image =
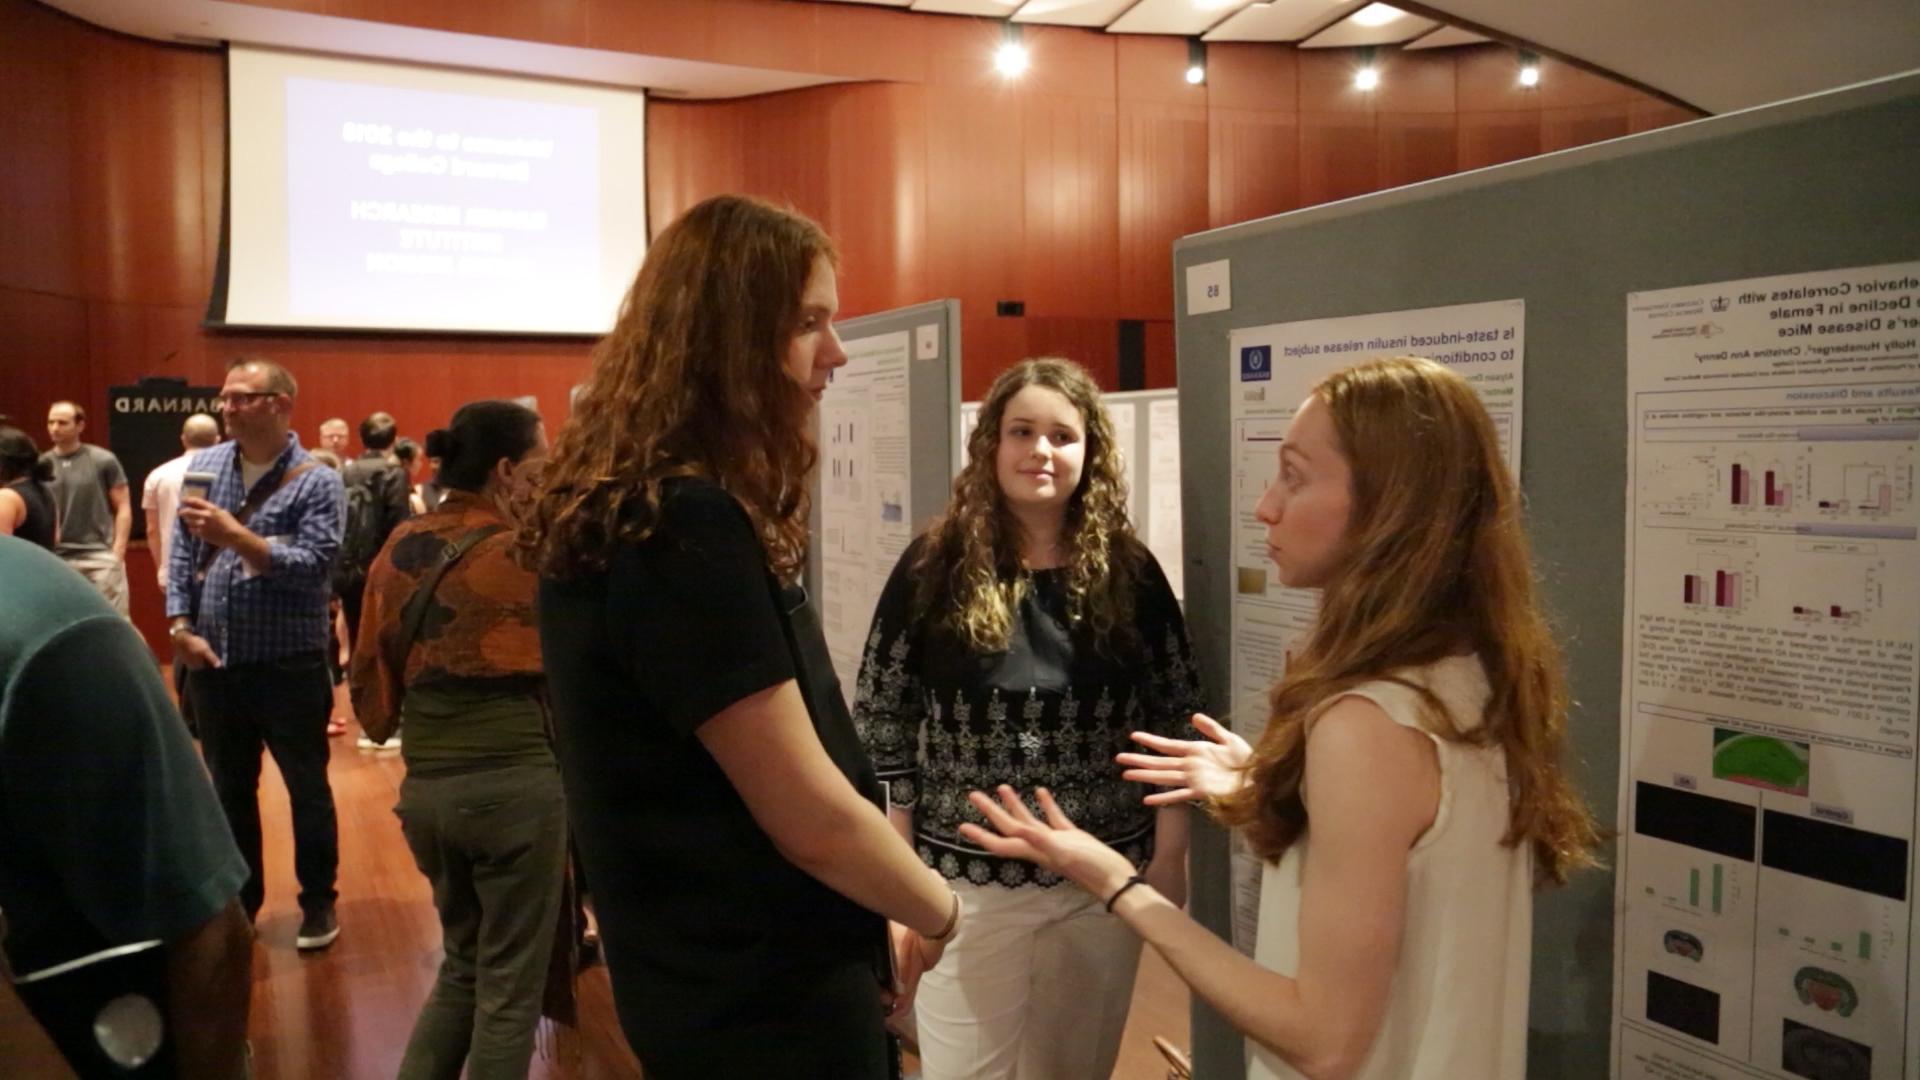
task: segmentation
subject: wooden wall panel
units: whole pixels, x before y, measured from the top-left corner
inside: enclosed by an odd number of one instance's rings
[[[1629,119],[1632,132],[1638,133],[1698,119],[1691,111],[1665,102],[1646,98],[1642,98],[1629,103]]]
[[[1546,108],[1542,110],[1541,126],[1541,151],[1548,152],[1571,148],[1631,134],[1633,130],[1629,114],[1629,107],[1626,102],[1562,108]]]
[[[4,346],[0,346],[0,412],[33,438],[43,450],[48,444],[45,426],[46,409],[54,400],[70,397],[83,402],[94,415],[105,407],[104,387],[95,394],[86,377],[88,338],[86,304],[78,298],[0,286],[0,334],[4,334]]]
[[[1147,320],[1145,327],[1145,356],[1144,389],[1171,388],[1177,386],[1177,358],[1173,321],[1169,319]]]
[[[1500,46],[1489,45],[1470,48],[1446,50],[1455,55],[1456,81],[1456,106],[1461,113],[1502,112],[1525,111],[1537,115],[1542,103],[1542,91],[1539,87],[1527,88],[1518,83],[1521,65],[1517,50]]]
[[[831,110],[824,144],[834,151],[824,157],[829,167],[825,219],[838,244],[856,257],[847,262],[840,284],[842,309],[861,314],[929,299],[927,142],[928,132],[927,89],[920,85],[871,84],[844,89],[844,98]]]
[[[1172,291],[1171,251],[1173,243],[1183,236],[1209,227],[1209,137],[1205,106],[1122,100],[1120,104],[1118,314],[1123,318],[1152,318],[1166,314]]]
[[[1013,89],[997,82],[929,89],[927,101],[927,291],[922,298],[956,297],[961,304],[963,364],[962,395],[977,401],[995,373],[1026,354],[1026,320],[996,316],[995,302],[1022,298],[1026,291],[1023,137],[1018,98]]]
[[[1029,317],[1026,321],[1027,342],[1024,357],[1054,356],[1069,359],[1087,369],[1104,391],[1120,390],[1118,364],[1118,323],[1111,319],[1089,318]],[[1009,357],[985,377],[987,383],[1002,370],[1020,357]]]
[[[74,147],[73,131],[75,87],[72,76],[72,58],[86,33],[76,23],[37,5],[16,2],[6,9],[5,63],[0,63],[0,99],[9,103],[0,113],[0,149],[4,150],[5,167],[0,169],[0,286],[71,295],[79,293],[79,277],[75,258],[73,185]]]
[[[158,304],[205,304],[211,279],[212,254],[205,246],[203,80],[223,81],[222,58],[209,50],[158,45],[120,35],[90,35],[73,72],[80,85],[72,145],[84,155],[73,169],[82,292],[90,298]]]
[[[1210,109],[1263,110],[1291,114],[1299,110],[1299,50],[1241,43],[1219,43],[1206,46],[1207,73],[1206,94]]]
[[[1114,100],[1035,94],[1025,100],[1023,107],[1026,299],[1028,316],[1113,316],[1117,292],[1115,268],[1118,260],[1117,108]]]
[[[1530,111],[1491,112],[1462,112],[1458,118],[1457,141],[1458,146],[1457,171],[1465,171],[1529,157],[1541,152],[1542,135],[1540,114],[1537,109]]]
[[[1377,115],[1375,136],[1379,187],[1394,187],[1448,175],[1458,171],[1457,118],[1453,113],[1383,113]]]
[[[582,46],[587,43],[587,10],[581,0],[514,0],[510,3],[477,4],[467,0],[325,0],[322,13],[330,16],[560,45]],[[721,0],[703,0],[703,5]]]
[[[1300,128],[1297,113],[1238,109],[1214,109],[1209,112],[1208,133],[1209,197],[1208,226],[1214,228],[1284,212],[1301,206]]]

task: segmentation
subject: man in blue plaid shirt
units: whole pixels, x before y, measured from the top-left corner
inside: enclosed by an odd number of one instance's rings
[[[189,669],[188,691],[197,713],[207,764],[229,825],[251,872],[239,898],[251,919],[265,900],[257,787],[263,744],[282,772],[290,798],[303,919],[296,939],[299,949],[327,948],[340,932],[334,910],[338,849],[336,812],[327,774],[329,752],[326,727],[332,694],[324,656],[329,639],[330,572],[344,528],[344,495],[338,473],[318,465],[289,430],[297,385],[285,368],[262,357],[242,357],[231,364],[219,398],[231,440],[195,454],[188,471],[214,476],[205,499],[183,493],[169,563],[167,605],[172,643]]]

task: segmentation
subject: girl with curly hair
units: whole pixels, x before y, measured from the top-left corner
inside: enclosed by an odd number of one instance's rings
[[[1066,359],[1034,359],[1003,372],[986,396],[948,510],[903,554],[879,600],[856,691],[854,719],[889,793],[894,823],[962,898],[968,916],[945,958],[921,979],[916,1017],[926,1079],[1095,1077],[1111,1074],[1124,1028],[1139,956],[1139,942],[1120,922],[1049,869],[991,853],[960,835],[961,824],[983,820],[967,801],[968,790],[1000,784],[1049,786],[1100,838],[1143,866],[1166,897],[1184,896],[1187,807],[1143,807],[1144,787],[1124,781],[1112,760],[1134,729],[1173,735],[1202,704],[1182,615],[1164,574],[1129,525],[1120,451],[1094,381]]]
[[[1249,959],[1186,916],[1130,859],[1073,824],[1073,809],[1043,788],[1036,817],[1009,788],[969,797],[995,830],[963,825],[965,836],[1001,856],[1031,859],[1079,885],[1157,949],[1193,990],[1248,1036],[1248,1080],[1463,1077],[1515,1080],[1525,1077],[1533,889],[1593,863],[1599,831],[1562,764],[1568,701],[1560,655],[1536,600],[1517,487],[1501,455],[1494,423],[1461,376],[1427,359],[1401,358],[1361,364],[1326,377],[1298,410],[1279,450],[1280,472],[1256,508],[1281,583],[1324,591],[1316,629],[1270,693],[1270,721],[1255,746],[1199,716],[1200,741],[1134,736],[1155,753],[1121,755],[1129,777],[1165,787],[1152,801],[1201,797],[1265,859],[1255,957]]]
[[[540,639],[555,716],[555,743],[576,840],[590,885],[621,1024],[649,1079],[779,1076],[874,1080],[898,1074],[881,1004],[909,998],[921,959],[935,960],[960,921],[959,900],[888,826],[878,782],[854,732],[816,614],[796,579],[806,553],[809,476],[816,462],[810,414],[845,355],[832,324],[838,305],[834,247],[815,223],[757,200],[723,195],[698,204],[657,236],[554,450],[520,537],[543,577],[538,598]],[[889,987],[887,919],[895,921],[900,985]]]

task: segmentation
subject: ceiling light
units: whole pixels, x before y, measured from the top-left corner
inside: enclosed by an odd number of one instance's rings
[[[1540,80],[1540,73],[1538,57],[1530,51],[1520,50],[1520,66],[1518,79],[1521,86],[1528,88],[1536,87]]]
[[[1375,48],[1367,47],[1360,50],[1360,65],[1354,76],[1354,85],[1357,90],[1369,93],[1379,85],[1380,77],[1375,62]]]
[[[1003,78],[1015,78],[1024,73],[1029,65],[1029,56],[1022,40],[1022,27],[1009,21],[1003,23],[1002,43],[994,53],[994,65],[996,70]]]
[[[1376,27],[1385,25],[1403,17],[1405,12],[1386,4],[1373,3],[1350,16],[1350,21],[1359,26],[1368,27]]]
[[[1197,86],[1203,84],[1206,78],[1206,58],[1205,47],[1198,38],[1189,38],[1187,43],[1188,47],[1188,66],[1185,72],[1185,79],[1188,84]]]

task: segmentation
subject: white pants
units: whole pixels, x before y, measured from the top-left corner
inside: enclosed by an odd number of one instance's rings
[[[1104,1080],[1111,1075],[1122,1039],[1140,957],[1140,940],[1120,919],[1105,912],[1100,902],[1065,881],[1051,888],[982,886],[953,882],[966,908],[960,928],[937,967],[922,976],[915,1007],[924,1080]]]
[[[130,618],[129,585],[124,562],[114,556],[110,550],[62,556],[65,562],[88,580],[120,615]]]

